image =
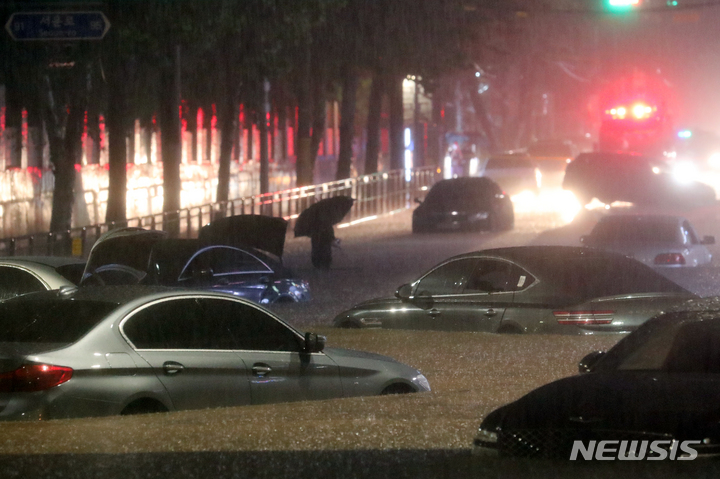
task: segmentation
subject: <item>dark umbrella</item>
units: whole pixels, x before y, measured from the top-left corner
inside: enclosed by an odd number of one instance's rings
[[[301,213],[296,220],[294,231],[295,237],[306,236],[310,236],[319,229],[330,227],[341,222],[350,210],[355,200],[347,196],[337,196],[316,202]]]

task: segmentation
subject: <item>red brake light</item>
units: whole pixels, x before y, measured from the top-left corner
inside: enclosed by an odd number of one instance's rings
[[[31,392],[49,389],[65,382],[71,379],[73,372],[72,368],[43,364],[37,365],[24,365],[14,371],[6,373],[0,374],[0,392]]]
[[[553,313],[559,324],[570,325],[591,325],[608,324],[612,322],[614,311],[554,311]]]
[[[656,256],[654,260],[654,264],[659,265],[683,265],[687,263],[684,257],[681,253],[664,253]]]

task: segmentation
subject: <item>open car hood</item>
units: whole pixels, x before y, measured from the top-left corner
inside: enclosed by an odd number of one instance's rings
[[[120,265],[129,267],[140,272],[147,272],[151,251],[155,244],[167,237],[167,232],[155,230],[147,230],[140,228],[122,228],[120,229],[112,230],[104,234],[96,241],[91,250],[82,278],[83,282],[100,268],[110,265]]]
[[[218,219],[201,228],[198,236],[201,246],[214,245],[223,245],[241,248],[252,248],[268,252],[280,258],[283,254],[288,222],[281,218],[259,215],[237,215]]]

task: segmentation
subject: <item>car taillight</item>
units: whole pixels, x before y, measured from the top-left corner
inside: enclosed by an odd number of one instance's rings
[[[0,392],[30,392],[46,390],[68,381],[72,376],[73,372],[72,368],[43,364],[37,365],[24,365],[14,371],[0,374]]]
[[[593,325],[608,324],[613,321],[613,315],[614,311],[554,311],[553,313],[559,324],[572,325]]]
[[[681,253],[664,253],[656,256],[654,260],[654,264],[659,265],[683,265],[687,263],[684,257]]]

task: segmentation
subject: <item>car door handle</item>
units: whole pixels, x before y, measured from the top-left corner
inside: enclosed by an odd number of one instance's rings
[[[492,317],[497,315],[497,311],[491,308],[484,312],[483,314],[488,317]]]
[[[163,370],[166,375],[174,375],[179,373],[183,371],[185,367],[181,364],[173,361],[168,361],[163,364]]]
[[[252,370],[253,375],[257,376],[261,378],[265,376],[271,372],[272,368],[265,364],[257,364],[253,365]]]
[[[433,317],[433,318],[441,314],[441,311],[435,308],[431,308],[427,313],[428,315]]]

